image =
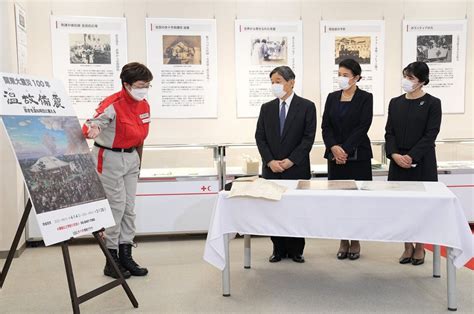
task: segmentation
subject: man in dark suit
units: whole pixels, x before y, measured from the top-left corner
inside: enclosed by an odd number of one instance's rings
[[[263,163],[262,175],[264,179],[281,180],[311,179],[311,175],[309,154],[313,146],[316,129],[316,109],[314,103],[298,96],[294,93],[295,75],[291,68],[283,65],[274,69],[270,74],[272,86],[272,91],[276,99],[262,105],[257,124],[255,138]],[[304,262],[303,252],[305,244],[305,238],[271,237],[273,244],[273,253],[269,259],[270,262],[279,262],[282,258],[289,257],[300,264]]]

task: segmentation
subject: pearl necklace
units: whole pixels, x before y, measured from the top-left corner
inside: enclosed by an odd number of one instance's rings
[[[352,98],[354,95],[355,94],[349,95],[348,96],[344,94],[344,93],[343,91],[341,95],[343,99],[352,99]]]

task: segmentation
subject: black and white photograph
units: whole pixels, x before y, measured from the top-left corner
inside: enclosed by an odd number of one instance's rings
[[[191,36],[169,35],[163,35],[163,64],[175,64],[198,65],[202,65],[202,59],[201,52],[202,54],[201,43],[201,36]]]
[[[338,64],[342,61],[349,58],[356,60],[360,64],[371,64],[371,36],[344,36],[342,37],[335,37],[335,64]]]
[[[251,65],[284,65],[288,63],[287,50],[288,42],[286,37],[259,37],[251,39]]]
[[[3,120],[7,131],[10,137],[26,182],[33,204],[37,214],[48,212],[105,199],[105,193],[99,178],[96,173],[95,167],[87,145],[83,138],[77,117],[35,116],[4,116]]]
[[[428,63],[448,63],[452,62],[452,49],[453,35],[422,35],[417,37],[417,61]]]
[[[69,40],[70,62],[72,64],[111,64],[111,36],[106,34],[90,34],[82,33],[80,34],[69,34]]]

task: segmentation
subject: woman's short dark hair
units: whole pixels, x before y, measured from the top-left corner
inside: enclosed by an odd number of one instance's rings
[[[150,70],[144,65],[140,63],[136,62],[132,62],[123,66],[120,76],[122,83],[127,83],[131,85],[135,82],[140,81],[149,82],[153,80],[153,76]]]
[[[295,74],[291,68],[287,66],[279,66],[272,70],[269,76],[270,76],[270,78],[276,73],[282,76],[285,80],[285,81],[294,80],[295,78]]]
[[[418,61],[411,63],[403,69],[403,75],[406,76],[408,75],[416,77],[420,82],[424,82],[424,85],[427,85],[429,82],[429,69],[428,65],[424,62]]]
[[[362,70],[360,64],[356,61],[353,59],[348,58],[343,60],[339,63],[339,68],[343,67],[351,71],[354,77],[355,76],[360,76],[358,82],[361,78],[361,74]]]

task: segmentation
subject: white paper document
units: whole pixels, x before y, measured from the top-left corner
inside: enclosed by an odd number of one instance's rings
[[[430,71],[430,81],[428,85],[424,87],[425,91],[441,99],[443,113],[464,113],[465,99],[466,71],[467,39],[467,20],[419,20],[415,21],[403,20],[403,67],[414,61],[421,61],[428,64]]]
[[[275,98],[271,91],[271,81],[269,75],[273,69],[279,66],[289,66],[294,71],[296,78],[294,89],[296,94],[302,95],[303,59],[303,40],[302,21],[276,21],[254,20],[235,20],[235,52],[237,91],[237,118],[244,118],[258,117],[261,105]]]
[[[88,118],[94,114],[94,110],[103,99],[122,88],[120,77],[121,69],[127,62],[127,28],[126,19],[121,17],[92,17],[70,16],[55,16],[51,15],[51,35],[52,55],[53,75],[64,83],[71,101],[79,118]]]
[[[152,109],[152,117],[159,118],[217,118],[218,111],[217,106],[217,25],[215,19],[194,19],[146,18],[147,64],[155,76],[152,89],[150,89],[149,98]]]
[[[384,68],[385,24],[383,20],[331,21],[324,20],[320,22],[320,59],[321,91],[322,113],[328,93],[341,89],[337,83],[338,71],[338,64],[342,61],[349,58],[356,60],[361,66],[362,70],[362,78],[358,84],[358,87],[373,94],[373,115],[384,115],[384,79],[385,73]]]
[[[229,197],[243,197],[262,198],[270,200],[274,200],[278,201],[281,200],[282,196],[286,191],[287,187],[282,186],[270,181],[260,178],[250,182],[246,181],[240,182],[233,182]]]

